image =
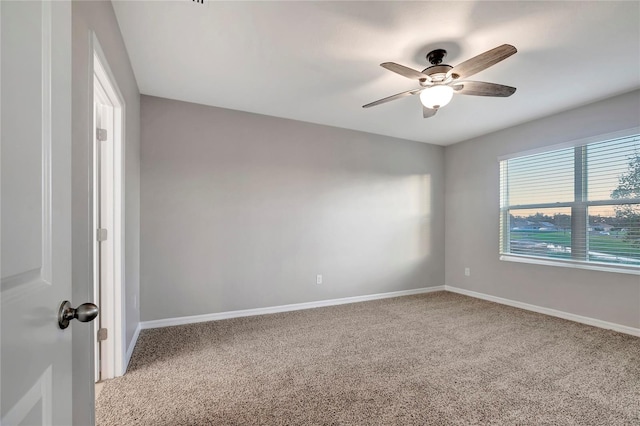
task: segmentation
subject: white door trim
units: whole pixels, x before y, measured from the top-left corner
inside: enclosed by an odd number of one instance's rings
[[[125,233],[124,212],[124,184],[125,176],[124,153],[125,103],[96,35],[92,33],[93,72],[96,80],[100,83],[108,102],[113,109],[113,135],[108,136],[113,146],[113,168],[112,172],[113,182],[113,230],[109,230],[108,238],[112,238],[114,251],[113,260],[113,287],[105,307],[101,306],[102,315],[109,316],[108,324],[112,324],[106,344],[108,355],[107,365],[103,364],[102,379],[111,378],[123,375],[126,369],[125,359],[126,355],[126,327],[124,304],[125,273],[124,250]]]

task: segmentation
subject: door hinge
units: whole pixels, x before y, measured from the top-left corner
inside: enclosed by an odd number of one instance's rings
[[[97,333],[97,341],[102,341],[106,340],[108,336],[108,332],[106,328],[100,328]]]
[[[108,234],[107,229],[103,228],[99,228],[101,229],[97,229],[97,241],[102,242],[102,241],[106,241],[107,239]]]
[[[105,129],[96,128],[96,137],[98,141],[106,141],[107,139],[107,130]]]

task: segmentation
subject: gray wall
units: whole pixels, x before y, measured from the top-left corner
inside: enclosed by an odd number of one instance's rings
[[[92,90],[93,78],[92,71],[91,31],[95,32],[124,99],[126,111],[125,124],[126,129],[125,140],[125,266],[124,285],[125,289],[126,341],[128,345],[139,322],[139,308],[134,307],[132,301],[139,293],[139,248],[140,208],[139,201],[140,185],[139,156],[140,148],[140,97],[137,85],[111,4],[107,1],[73,1],[72,6],[72,70],[73,84],[72,88],[73,130],[72,138],[73,186],[72,200],[73,206],[73,288],[72,301],[74,306],[92,299],[91,241],[94,237],[94,231],[89,221],[91,204],[91,166],[93,133],[92,113],[93,105]],[[93,424],[93,387],[88,385],[92,382],[93,370],[93,360],[83,356],[74,358],[74,380],[73,393],[74,424]],[[91,332],[91,327],[73,327],[74,354],[84,354],[87,346],[93,348],[94,337]],[[75,373],[83,370],[84,375]]]
[[[551,116],[447,147],[445,152],[446,168],[446,284],[452,286],[633,327],[640,327],[640,276],[633,275],[499,261],[499,179],[498,156],[630,128],[640,125],[640,90]],[[464,274],[464,267],[471,267],[471,274],[468,278]]]
[[[157,98],[142,96],[141,111],[142,140],[141,187],[141,319],[149,320],[271,306],[444,285],[444,163],[444,148],[354,131]],[[323,274],[324,284],[315,285],[316,274]]]

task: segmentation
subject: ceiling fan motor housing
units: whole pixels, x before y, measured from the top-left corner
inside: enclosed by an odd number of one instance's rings
[[[453,68],[452,66],[448,65],[434,65],[423,69],[422,73],[429,75],[434,82],[440,82],[446,79],[447,72]]]

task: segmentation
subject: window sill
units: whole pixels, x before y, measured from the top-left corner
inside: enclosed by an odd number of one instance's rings
[[[640,275],[640,268],[631,266],[629,267],[618,265],[612,265],[604,263],[569,261],[551,259],[510,254],[500,254],[500,260],[503,261],[515,262],[549,266],[566,267],[571,268],[591,270],[606,272],[621,273],[635,275]]]

